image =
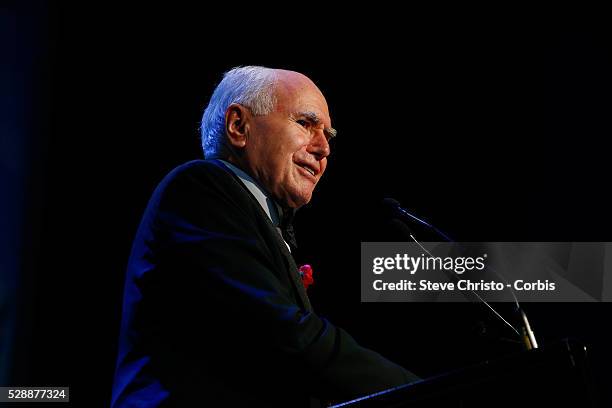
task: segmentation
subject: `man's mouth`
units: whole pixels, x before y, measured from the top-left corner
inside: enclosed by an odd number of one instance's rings
[[[315,176],[315,170],[314,170],[306,165],[302,164],[298,164],[298,166],[304,169],[309,172],[312,176]]]

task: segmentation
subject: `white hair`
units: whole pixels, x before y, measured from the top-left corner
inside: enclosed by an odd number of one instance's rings
[[[201,132],[202,146],[205,158],[227,158],[231,152],[225,133],[225,114],[228,107],[233,103],[237,103],[246,107],[256,116],[265,115],[271,113],[276,105],[275,87],[277,75],[275,70],[259,66],[245,66],[243,67],[235,67],[224,74],[223,78],[213,93],[209,103],[203,114],[201,125]]]

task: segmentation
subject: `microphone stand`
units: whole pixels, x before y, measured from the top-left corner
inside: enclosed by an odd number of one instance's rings
[[[510,288],[516,304],[516,309],[521,319],[522,324],[521,329],[522,334],[509,323],[487,302],[483,299],[474,291],[471,292],[482,302],[488,307],[502,320],[514,330],[521,338],[524,345],[527,350],[538,349],[538,344],[535,335],[531,328],[529,321],[526,314],[520,305],[513,290]],[[413,220],[431,229],[439,236],[445,239],[447,242],[456,243],[456,241],[452,240],[449,236],[431,224],[415,216],[400,206],[399,202],[390,198],[385,198],[383,202],[386,206],[390,207],[394,213],[398,215],[403,219]],[[409,234],[411,239],[413,239],[422,249],[427,250],[414,238],[413,234]],[[505,281],[497,272],[493,271],[500,278]]]

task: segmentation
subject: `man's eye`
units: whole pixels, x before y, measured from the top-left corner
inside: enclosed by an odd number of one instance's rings
[[[308,126],[308,122],[307,121],[302,119],[298,119],[297,121],[296,119],[296,124],[297,122],[300,126],[304,127],[307,127]]]

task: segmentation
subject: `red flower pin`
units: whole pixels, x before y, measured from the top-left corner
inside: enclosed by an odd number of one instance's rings
[[[313,274],[313,270],[311,266],[307,264],[306,264],[299,267],[299,273],[303,283],[305,290],[306,288],[307,290],[310,285],[314,284]]]

